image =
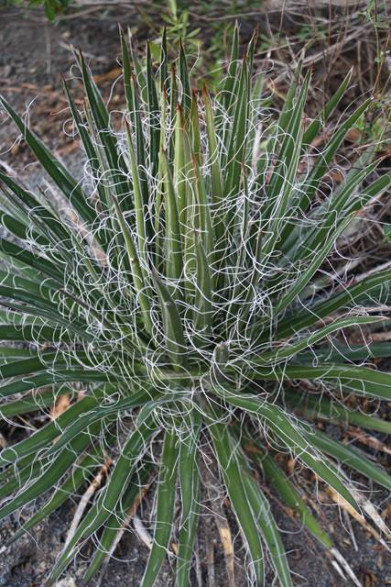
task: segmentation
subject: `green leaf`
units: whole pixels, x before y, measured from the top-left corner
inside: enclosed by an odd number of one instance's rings
[[[100,405],[95,408],[92,413],[88,412],[80,415],[75,422],[72,423],[64,429],[59,437],[47,452],[48,456],[55,454],[85,430],[92,424],[98,421],[102,421],[107,423],[113,420],[117,420],[121,413],[128,410],[141,407],[152,401],[158,395],[151,389],[142,389],[137,391],[132,390],[132,396],[104,405]]]
[[[64,287],[64,276],[59,269],[50,261],[39,255],[33,253],[14,243],[0,237],[0,251],[5,255],[16,259],[18,264],[23,264],[43,274],[42,281],[48,276],[58,282],[59,287]]]
[[[263,451],[262,454],[255,454],[254,458],[258,461],[267,477],[271,482],[273,487],[278,493],[287,506],[297,511],[302,523],[326,548],[331,549],[333,546],[333,542],[326,532],[322,529],[317,521],[313,516],[299,492],[270,455]]]
[[[264,370],[260,376],[265,379],[276,380],[288,379],[329,380],[331,385],[340,389],[345,392],[377,398],[390,401],[391,397],[391,375],[374,369],[352,365],[336,364],[320,364],[316,366],[304,365],[288,365],[281,371],[277,366],[274,372]]]
[[[262,354],[256,361],[259,364],[271,364],[275,365],[279,362],[290,359],[303,350],[316,344],[324,338],[337,331],[345,328],[354,327],[361,325],[380,322],[384,319],[382,317],[360,316],[354,316],[354,317],[337,320],[326,326],[322,327],[306,336],[301,340],[292,343],[284,348],[278,349],[268,352]],[[317,348],[314,352],[317,354]]]
[[[46,342],[55,343],[60,341],[63,342],[69,342],[70,338],[68,333],[63,331],[60,329],[42,325],[38,320],[36,324],[17,325],[7,324],[0,324],[0,340],[4,341],[21,342],[31,342],[42,343]],[[4,348],[0,348],[0,353],[4,352]]]
[[[110,116],[107,108],[88,68],[85,62],[83,54],[80,52],[78,58],[84,86],[95,125],[106,156],[108,166],[111,173],[115,188],[119,190],[118,194],[126,194],[129,188],[126,172],[127,170],[123,157],[118,151],[115,138],[110,127]]]
[[[292,587],[293,585],[285,551],[277,525],[270,509],[270,503],[259,488],[254,478],[246,472],[242,466],[243,482],[246,488],[246,494],[250,503],[253,514],[256,521],[259,525],[262,535],[264,541],[270,554],[271,560],[280,583],[281,587]]]
[[[63,386],[58,389],[52,389],[51,391],[41,392],[35,392],[31,395],[18,400],[0,404],[0,416],[3,418],[10,418],[27,413],[38,411],[50,406],[54,405],[58,398],[63,395],[69,395],[71,400],[75,398],[76,391],[69,386]]]
[[[6,231],[14,235],[19,239],[24,240],[31,240],[32,237],[36,243],[43,246],[46,246],[50,244],[50,241],[43,235],[30,229],[33,228],[26,223],[24,223],[19,221],[12,216],[7,214],[0,210],[0,224],[4,227]],[[30,237],[30,231],[31,230],[32,234]]]
[[[9,115],[23,135],[30,149],[64,195],[80,215],[88,224],[93,225],[97,219],[95,211],[88,201],[88,197],[78,183],[69,173],[59,160],[55,158],[51,152],[30,130],[7,101],[0,95],[0,103]]]
[[[163,91],[163,87],[167,92],[169,88],[167,64],[168,62],[167,45],[167,30],[164,26],[162,33],[161,47],[160,68],[160,86]]]
[[[179,533],[176,579],[176,583],[177,587],[187,587],[188,585],[194,546],[198,523],[199,504],[201,493],[201,484],[198,460],[198,451],[202,421],[201,416],[197,408],[193,408],[187,419],[186,419],[188,427],[185,438],[180,440],[179,455],[179,473],[181,504],[181,517]]]
[[[15,467],[11,466],[3,470],[1,481],[2,481],[2,485],[0,489],[0,498],[6,498],[14,494],[15,490],[18,490],[24,487],[32,478],[35,479],[41,475],[48,462],[47,460],[42,458],[38,462],[34,457],[34,455],[30,455],[19,461],[16,470],[17,474],[15,474]]]
[[[353,71],[353,67],[345,77],[335,93],[333,95],[322,110],[320,114],[308,127],[303,136],[303,145],[310,145],[318,134],[323,123],[326,122],[345,94],[351,80]]]
[[[0,378],[4,380],[8,378],[27,374],[42,370],[51,366],[56,357],[56,353],[47,352],[40,356],[36,356],[18,361],[11,361],[0,366]],[[64,359],[59,364],[63,363]]]
[[[284,399],[290,407],[310,420],[314,419],[325,420],[330,422],[356,426],[370,430],[375,430],[387,434],[391,434],[391,422],[383,419],[373,414],[369,414],[363,413],[357,409],[352,409],[338,402],[322,397],[310,397],[310,396],[296,393],[292,390],[284,389]]]
[[[196,240],[196,251],[197,281],[195,301],[195,307],[196,309],[194,321],[194,329],[200,339],[201,344],[204,337],[210,335],[213,317],[213,308],[212,303],[213,299],[212,284],[212,280],[209,263],[202,243],[199,237]]]
[[[3,449],[0,454],[0,466],[4,466],[14,462],[24,456],[34,453],[42,448],[49,449],[51,445],[51,441],[62,434],[63,431],[80,415],[84,413],[91,412],[99,403],[99,395],[102,396],[102,392],[95,397],[85,397],[70,407],[56,419],[37,431],[29,437],[10,447]]]
[[[275,405],[259,401],[250,397],[245,397],[232,394],[221,394],[221,392],[216,392],[223,396],[229,403],[259,417],[261,422],[265,424],[273,434],[283,442],[287,448],[293,451],[296,456],[322,479],[331,486],[355,509],[359,512],[359,507],[346,485],[346,480],[342,474],[334,467],[332,463],[324,458],[309,444],[300,427],[282,409]]]
[[[186,115],[189,113],[191,105],[191,95],[189,75],[188,74],[186,58],[182,41],[180,44],[179,67],[179,75],[181,83],[182,89],[181,103],[183,108],[184,114]]]
[[[99,541],[98,547],[95,551],[93,557],[83,578],[85,583],[88,583],[96,574],[104,562],[110,558],[115,548],[119,536],[128,523],[136,505],[140,494],[143,490],[143,486],[147,483],[151,473],[150,468],[147,464],[139,474],[139,482],[136,484],[130,484],[121,501],[121,506],[107,521]]]
[[[223,84],[222,95],[222,103],[224,111],[230,113],[235,96],[234,88],[237,81],[237,75],[239,55],[239,25],[237,21],[235,23],[231,47],[231,52],[227,70],[227,74]]]
[[[99,156],[96,148],[91,137],[91,129],[88,129],[82,119],[70,93],[67,83],[64,78],[63,85],[67,100],[71,110],[72,117],[77,129],[90,165],[95,177],[97,178],[96,187],[100,197],[101,203],[108,211],[108,204],[105,190],[102,184],[101,179],[102,170],[100,165]]]
[[[134,204],[136,223],[136,232],[140,257],[146,265],[148,264],[147,247],[146,222],[145,220],[148,214],[147,202],[144,201],[142,191],[140,179],[142,173],[138,167],[136,155],[133,147],[133,143],[128,124],[126,125],[127,143],[130,156],[130,168],[132,176],[134,195]]]
[[[238,80],[238,86],[235,107],[231,124],[232,126],[227,145],[227,164],[225,170],[224,193],[227,198],[234,201],[238,194],[240,183],[241,169],[244,162],[244,157],[246,142],[247,121],[248,111],[248,76],[249,76],[247,59],[244,57],[240,70],[240,74]],[[227,221],[228,226],[232,215],[232,210],[229,210]]]
[[[304,328],[312,325],[323,318],[330,316],[335,312],[343,310],[353,305],[366,299],[369,301],[375,297],[376,290],[380,291],[384,289],[388,291],[391,280],[391,271],[379,271],[379,272],[369,276],[335,293],[333,292],[326,297],[317,301],[310,306],[310,310],[297,310],[294,314],[290,314],[279,322],[277,338],[279,339],[283,338]]]
[[[248,492],[248,486],[244,478],[246,473],[241,465],[241,461],[238,455],[238,450],[233,441],[226,424],[217,423],[212,416],[212,423],[209,424],[208,429],[212,439],[219,467],[225,483],[230,501],[239,523],[243,534],[246,540],[251,557],[253,570],[257,584],[263,584],[264,576],[264,567],[263,562],[264,558],[259,533],[259,527],[254,517],[254,512],[251,507]]]
[[[108,380],[108,374],[97,370],[69,369],[57,367],[54,371],[43,371],[35,375],[31,375],[4,385],[0,386],[0,397],[3,398],[7,396],[32,390],[41,388],[48,385],[65,383],[66,382],[104,382]]]
[[[157,428],[150,413],[146,417],[141,412],[134,431],[130,435],[120,454],[104,489],[100,494],[98,499],[81,522],[72,538],[62,552],[50,574],[47,582],[48,586],[53,585],[54,582],[71,562],[74,556],[76,544],[82,539],[86,539],[90,536],[106,522],[118,504],[126,489],[137,464],[146,448],[146,444],[151,437],[155,433]]]
[[[155,178],[158,168],[158,163],[160,143],[160,114],[159,105],[155,82],[152,69],[151,57],[149,44],[147,44],[147,78],[148,100],[150,132],[150,141],[149,146],[152,165],[151,173]]]
[[[308,431],[307,435],[308,441],[322,451],[328,454],[334,458],[339,462],[359,472],[368,478],[391,491],[391,476],[385,471],[372,462],[360,451],[352,447],[345,445],[338,441],[334,440],[327,435],[316,429],[308,427]]]
[[[276,306],[274,313],[279,314],[289,306],[300,294],[322,264],[325,259],[334,245],[338,237],[351,221],[351,216],[349,216],[340,222],[337,227],[332,229],[324,240],[318,251],[313,251],[313,256],[307,268],[303,270],[298,278],[294,283],[282,297]]]
[[[33,218],[36,225],[38,222],[42,233],[47,236],[52,232],[56,235],[59,240],[69,239],[69,234],[64,225],[52,212],[47,206],[44,206],[42,202],[40,202],[30,193],[25,190],[13,181],[11,177],[8,176],[0,171],[0,182],[6,185],[7,187],[17,199],[19,209],[25,206],[28,210],[28,218]]]
[[[221,244],[224,234],[224,226],[221,214],[220,206],[224,206],[222,170],[220,164],[219,155],[218,140],[215,125],[213,105],[209,94],[205,86],[203,89],[203,96],[205,108],[205,121],[208,143],[208,164],[211,170],[211,189],[213,208],[213,221],[216,238],[216,244]]]
[[[178,439],[176,433],[166,430],[164,438],[163,450],[160,465],[160,473],[157,487],[155,528],[153,540],[153,545],[141,583],[141,587],[153,587],[167,551],[173,527],[174,511],[176,491],[176,473],[179,454]]]
[[[138,87],[136,78],[133,74],[131,77],[132,95],[133,101],[131,118],[134,132],[135,134],[135,150],[137,167],[142,201],[144,210],[148,210],[149,200],[149,183],[146,171],[147,167],[147,158],[146,143],[142,125],[141,112],[141,107],[139,101],[139,87]],[[150,238],[152,235],[151,231],[152,227],[148,214],[145,220],[146,224],[146,232]]]
[[[78,490],[93,473],[94,469],[98,467],[101,456],[101,449],[93,447],[89,449],[89,454],[81,459],[75,464],[69,477],[64,482],[53,494],[46,504],[16,531],[6,545],[10,545],[46,518],[70,498],[74,498],[75,494]]]
[[[165,234],[166,257],[166,272],[167,278],[178,280],[182,277],[183,268],[182,247],[182,233],[179,218],[179,211],[177,203],[177,198],[174,189],[171,173],[168,164],[166,152],[161,151],[160,156],[160,160],[164,190],[166,236]],[[174,297],[180,296],[179,287],[173,293]]]
[[[121,27],[120,28],[121,51],[122,59],[123,76],[124,82],[124,87],[127,105],[128,112],[131,117],[132,123],[134,123],[133,112],[133,96],[131,80],[131,75],[132,75],[130,58],[129,54],[129,50],[125,34]]]
[[[183,328],[177,305],[166,286],[163,282],[158,274],[151,274],[159,299],[165,334],[165,345],[173,363],[173,367],[176,369],[178,365],[182,364],[185,358],[186,344],[184,336]]]
[[[301,151],[302,139],[302,130],[301,132],[302,119],[307,98],[310,80],[310,75],[307,75],[298,93],[296,103],[292,105],[292,112],[287,122],[282,120],[284,136],[276,165],[273,171],[271,179],[266,189],[267,199],[274,203],[274,199],[279,196],[278,200],[279,204],[277,210],[279,218],[283,219],[288,203],[290,194],[295,177],[296,178]]]
[[[318,187],[322,178],[327,170],[328,166],[339,148],[349,129],[353,127],[356,122],[365,111],[371,103],[371,99],[367,99],[343,122],[338,126],[336,131],[326,146],[325,150],[320,154],[306,183],[305,194],[298,205],[299,209],[304,211],[308,204],[308,203]]]
[[[138,297],[142,314],[143,323],[148,333],[152,333],[151,310],[151,305],[144,277],[144,273],[141,266],[138,253],[131,233],[124,217],[120,206],[116,198],[113,196],[113,201],[117,219],[124,240],[129,264],[132,274],[134,288]]]
[[[0,520],[37,498],[55,485],[62,476],[71,466],[91,442],[91,439],[98,434],[100,423],[86,430],[70,443],[69,447],[64,449],[54,461],[46,468],[42,475],[37,478],[34,475],[32,483],[27,483],[21,492],[8,503],[0,509]]]

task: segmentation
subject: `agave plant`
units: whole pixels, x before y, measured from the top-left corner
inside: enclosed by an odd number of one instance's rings
[[[284,503],[295,511],[303,524],[335,558],[341,572],[353,574],[274,454],[287,451],[354,509],[368,516],[384,530],[384,523],[347,474],[350,468],[390,490],[391,478],[365,454],[328,436],[311,423],[315,419],[390,433],[391,423],[347,406],[347,397],[391,400],[391,375],[377,369],[370,360],[390,354],[388,343],[369,344],[368,333],[383,327],[377,308],[389,298],[390,269],[374,270],[362,275],[336,270],[340,238],[354,217],[391,185],[391,174],[373,174],[379,162],[374,147],[365,149],[337,187],[326,178],[347,132],[369,107],[369,99],[344,118],[319,152],[312,146],[349,85],[349,74],[316,118],[305,123],[305,110],[310,79],[298,67],[278,119],[263,101],[262,79],[253,72],[254,38],[241,60],[236,29],[226,77],[219,93],[213,98],[206,89],[192,92],[184,50],[169,69],[165,34],[162,39],[161,61],[156,72],[148,50],[144,67],[122,35],[123,82],[127,105],[120,117],[109,111],[81,54],[76,55],[87,98],[81,111],[64,85],[74,125],[85,151],[83,178],[79,182],[28,127],[3,97],[0,102],[51,179],[51,188],[34,194],[6,174],[0,174],[3,235],[1,239],[1,415],[8,421],[62,403],[62,409],[19,442],[1,451],[1,520],[44,494],[47,501],[11,538],[17,540],[100,474],[101,488],[82,497],[64,547],[46,583],[51,586],[93,534],[98,543],[84,580],[89,581],[111,553],[147,487],[154,487],[153,541],[142,581],[144,587],[153,585],[172,542],[176,542],[176,586],[189,585],[202,493],[203,460],[213,457],[223,491],[240,529],[250,584],[263,585],[266,559],[271,561],[281,586],[293,585],[282,540],[257,471],[270,480]]]

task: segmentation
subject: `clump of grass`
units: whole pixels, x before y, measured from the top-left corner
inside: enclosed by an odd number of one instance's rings
[[[356,510],[371,515],[373,508],[355,488],[345,469],[350,468],[390,490],[390,476],[362,453],[329,437],[309,423],[315,417],[390,433],[391,423],[348,408],[342,399],[353,396],[391,400],[391,375],[363,364],[369,358],[389,354],[389,344],[370,345],[365,333],[382,323],[375,307],[389,298],[390,270],[375,271],[346,283],[330,270],[326,260],[338,249],[338,239],[358,212],[391,185],[391,174],[370,179],[378,164],[375,147],[366,149],[338,187],[326,190],[324,179],[347,132],[369,107],[367,100],[343,120],[318,154],[311,146],[349,85],[349,76],[312,123],[303,123],[310,78],[298,69],[277,122],[262,104],[262,79],[253,72],[254,39],[241,60],[236,29],[227,74],[218,95],[192,91],[183,48],[170,70],[164,34],[160,66],[155,72],[148,52],[144,68],[121,39],[126,108],[116,128],[81,53],[77,58],[86,93],[84,109],[78,109],[65,85],[73,120],[86,154],[83,181],[77,181],[25,124],[4,98],[1,103],[52,180],[53,190],[33,193],[1,173],[1,218],[8,235],[0,238],[1,268],[1,414],[6,420],[49,407],[65,396],[67,408],[28,437],[0,452],[0,498],[8,498],[0,510],[2,519],[51,490],[44,506],[19,528],[13,540],[28,531],[99,474],[102,488],[83,497],[67,540],[46,584],[52,584],[71,562],[81,545],[99,532],[98,544],[85,577],[88,582],[113,550],[119,530],[127,523],[142,490],[157,475],[153,543],[141,585],[153,586],[174,536],[177,543],[176,584],[184,587],[189,581],[200,509],[201,469],[206,445],[210,447],[246,547],[250,583],[264,584],[265,547],[281,586],[293,584],[284,547],[267,498],[255,475],[258,468],[271,480],[282,501],[296,511],[303,524],[335,558],[341,571],[353,574],[272,454],[288,451]],[[344,342],[346,333],[351,331],[366,341],[356,347]],[[381,519],[373,513],[372,519],[384,529]],[[310,381],[314,393],[305,393]]]

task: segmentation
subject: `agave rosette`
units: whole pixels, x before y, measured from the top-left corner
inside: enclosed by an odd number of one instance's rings
[[[366,364],[370,358],[389,356],[389,343],[365,343],[365,333],[381,327],[382,317],[372,315],[378,304],[388,299],[391,270],[384,269],[344,281],[326,265],[341,235],[355,215],[390,186],[391,174],[374,175],[378,162],[374,148],[366,149],[338,186],[326,189],[324,179],[347,133],[368,109],[369,99],[345,117],[319,153],[311,146],[347,89],[349,75],[312,123],[303,124],[310,78],[298,69],[277,121],[263,104],[262,79],[253,72],[254,39],[240,61],[236,30],[227,74],[218,95],[192,90],[183,48],[175,65],[169,68],[164,34],[160,66],[154,69],[149,50],[144,68],[122,36],[123,77],[127,106],[116,126],[81,54],[77,57],[87,99],[83,111],[78,109],[65,85],[72,117],[86,156],[82,180],[77,180],[31,131],[4,98],[0,101],[51,179],[52,190],[35,194],[1,172],[1,219],[6,232],[1,241],[1,413],[5,420],[48,408],[65,395],[69,405],[60,415],[0,454],[0,498],[6,498],[0,513],[2,519],[49,491],[45,505],[17,530],[14,540],[32,528],[95,477],[108,458],[112,463],[102,487],[80,513],[47,583],[52,584],[69,564],[82,543],[99,531],[99,543],[84,579],[90,580],[113,549],[120,529],[127,523],[142,488],[156,475],[153,543],[141,585],[153,586],[174,535],[177,542],[176,585],[189,584],[200,505],[203,451],[209,446],[241,531],[249,561],[249,581],[261,585],[265,579],[265,546],[281,585],[292,585],[285,549],[266,496],[254,473],[259,467],[285,502],[328,551],[336,552],[332,540],[319,525],[297,489],[273,457],[274,451],[288,451],[357,511],[369,510],[347,474],[348,467],[390,490],[390,476],[363,453],[330,438],[309,423],[315,418],[390,433],[391,423],[347,407],[342,398],[353,396],[391,400],[391,376]],[[354,332],[363,342],[355,347],[343,341],[345,332]],[[312,395],[305,391],[312,382]]]

